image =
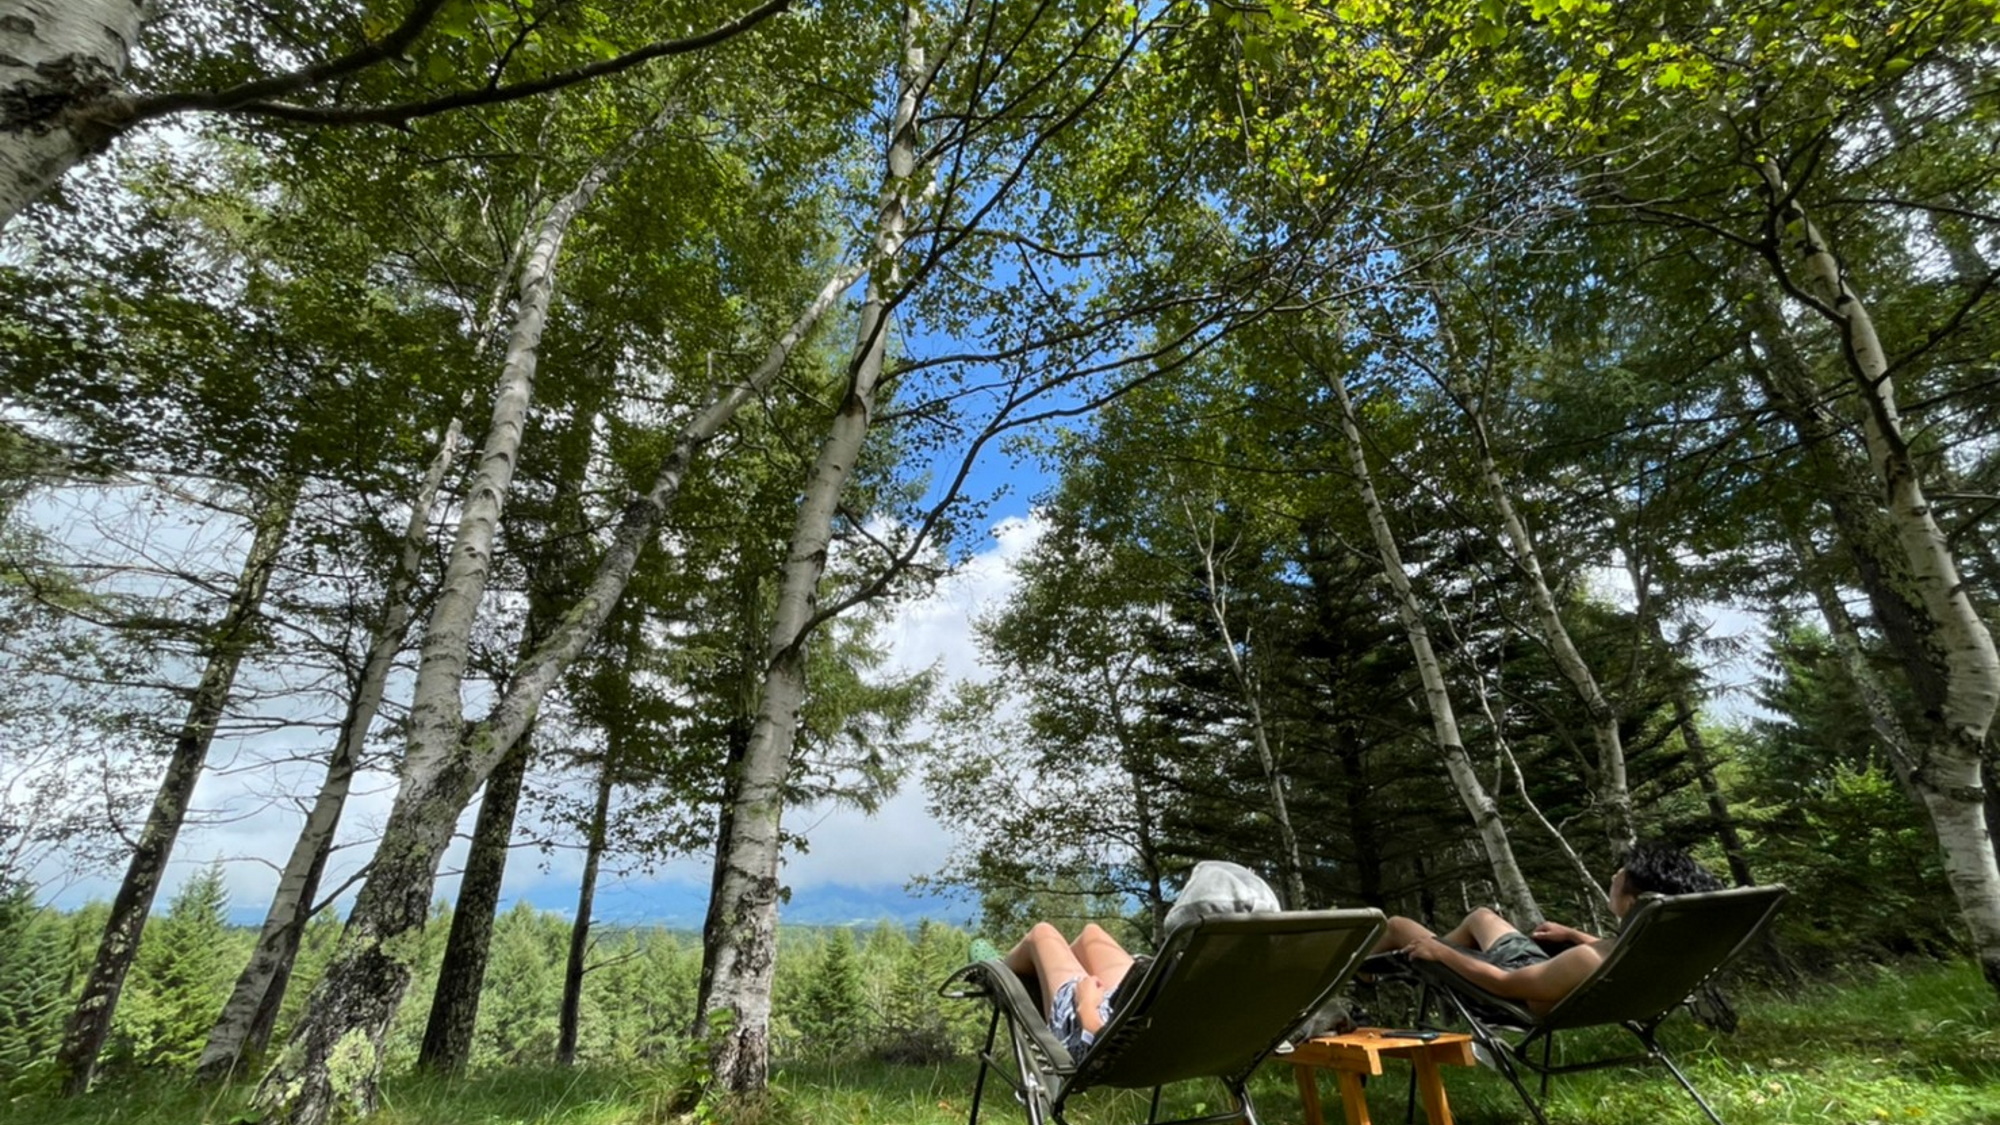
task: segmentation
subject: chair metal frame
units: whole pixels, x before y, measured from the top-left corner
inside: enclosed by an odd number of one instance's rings
[[[1223,1082],[1234,1108],[1164,1125],[1220,1125],[1225,1122],[1260,1123],[1247,1087],[1249,1076],[1350,979],[1387,924],[1376,909],[1210,915],[1174,930],[1138,978],[1120,987],[1130,991],[1087,1051],[1075,1059],[1049,1029],[1036,992],[1001,960],[979,961],[954,972],[938,989],[945,998],[985,1000],[992,1008],[967,1123],[977,1125],[989,1071],[1008,1083],[1024,1106],[1030,1125],[1068,1125],[1064,1110],[1072,1096],[1097,1087],[1153,1090],[1148,1122],[1156,1122],[1162,1088],[1171,1082],[1207,1077]],[[1202,1049],[1204,1029],[1183,1006],[1195,989],[1212,987],[1227,965],[1261,943],[1269,945],[1289,987],[1302,981],[1281,1003],[1267,995],[1265,1006],[1243,1018],[1269,1017],[1245,1033]],[[1006,1055],[997,1048],[1003,1018],[1009,1028]]]
[[[1540,1097],[1546,1100],[1550,1076],[1644,1063],[1662,1064],[1714,1125],[1725,1123],[1657,1040],[1658,1027],[1764,931],[1789,892],[1782,884],[1673,896],[1645,895],[1629,914],[1612,951],[1596,971],[1547,1012],[1538,1016],[1520,1003],[1488,993],[1438,962],[1412,962],[1395,954],[1421,982],[1417,1017],[1425,1017],[1435,996],[1447,1001],[1499,1073],[1509,1081],[1540,1125],[1548,1125],[1545,1114],[1522,1080],[1522,1069],[1540,1076]],[[1643,1052],[1569,1063],[1552,1062],[1554,1037],[1560,1031],[1602,1026],[1621,1026],[1639,1041]],[[1678,949],[1654,947],[1677,938],[1675,927],[1707,922],[1725,946],[1705,964],[1691,964]],[[1618,990],[1630,988],[1625,975],[1665,965],[1681,969],[1636,997],[1626,1013],[1616,1013]],[[1539,1041],[1541,1059],[1532,1057]]]

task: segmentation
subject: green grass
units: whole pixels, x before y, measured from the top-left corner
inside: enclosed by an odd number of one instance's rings
[[[1884,967],[1795,998],[1743,997],[1740,1033],[1721,1037],[1677,1016],[1662,1038],[1730,1125],[1921,1123],[1925,1125],[1994,1125],[2000,1115],[2000,1005],[1971,964]],[[965,1120],[974,1069],[967,1061],[934,1067],[843,1061],[784,1065],[773,1074],[774,1098],[749,1112],[684,1116],[672,1112],[674,1077],[662,1070],[509,1068],[453,1079],[391,1076],[374,1125],[951,1125]],[[216,1092],[158,1078],[107,1082],[83,1100],[22,1098],[0,1103],[0,1122],[40,1125],[223,1125],[244,1119],[251,1087],[247,1083]],[[1617,1069],[1556,1079],[1547,1107],[1557,1125],[1692,1125],[1705,1120],[1663,1071]],[[1510,1088],[1491,1071],[1452,1069],[1445,1076],[1456,1117],[1467,1125],[1531,1121]],[[1146,1098],[1138,1092],[1102,1092],[1081,1098],[1070,1116],[1080,1125],[1118,1125],[1145,1120]],[[1262,1117],[1271,1125],[1302,1120],[1290,1067],[1268,1065],[1252,1086]],[[1372,1083],[1368,1096],[1377,1121],[1401,1122],[1405,1084],[1400,1072]],[[1195,1113],[1205,1097],[1211,1110],[1219,1088],[1195,1084],[1168,1091],[1162,1114]],[[1004,1087],[990,1086],[982,1120],[1009,1125],[1026,1120]],[[1623,1051],[1630,1038],[1580,1036],[1565,1048],[1572,1060],[1597,1047]],[[1340,1111],[1330,1078],[1321,1085],[1329,1121],[1337,1125]]]

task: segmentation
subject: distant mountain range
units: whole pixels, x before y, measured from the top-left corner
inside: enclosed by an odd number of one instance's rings
[[[899,885],[853,886],[826,884],[799,890],[780,909],[781,922],[800,925],[872,925],[885,920],[897,925],[913,925],[926,918],[958,925],[969,924],[979,913],[972,901],[913,896]],[[699,931],[707,905],[707,888],[681,883],[661,882],[607,887],[599,891],[593,913],[608,926],[659,926],[671,929]],[[523,896],[534,908],[567,917],[574,915],[574,890],[552,886],[538,887]],[[231,904],[228,921],[233,925],[260,926],[267,906]],[[502,910],[512,907],[514,898],[502,902]]]

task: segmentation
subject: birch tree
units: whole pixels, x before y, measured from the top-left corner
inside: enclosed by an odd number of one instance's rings
[[[522,264],[516,317],[483,454],[463,509],[441,596],[426,626],[399,789],[376,854],[334,958],[310,1001],[286,1056],[259,1087],[260,1104],[295,1121],[317,1125],[342,1102],[365,1110],[373,1101],[386,1028],[408,983],[416,939],[427,914],[432,879],[456,819],[477,787],[527,730],[542,699],[602,628],[630,576],[638,555],[675,499],[698,453],[742,407],[771,386],[794,349],[857,276],[837,270],[743,379],[720,387],[689,414],[662,455],[647,491],[628,499],[586,586],[546,639],[522,663],[482,719],[466,723],[460,693],[471,625],[490,569],[494,532],[512,471],[532,390],[537,344],[548,313],[554,268],[567,226],[583,205],[615,172],[629,150],[601,162],[546,215]]]
[[[413,0],[400,22],[346,20],[332,38],[318,25],[272,13],[241,22],[198,2],[151,15],[144,0],[0,0],[0,228],[73,169],[145,123],[196,113],[246,120],[325,126],[407,125],[427,117],[540,96],[632,69],[652,60],[699,51],[726,40],[788,9],[791,0],[768,0],[700,34],[657,39],[622,50],[613,44],[621,31],[645,29],[653,13],[611,15],[593,7],[564,7],[551,18],[498,3],[449,4],[444,0]],[[428,89],[403,77],[403,63],[421,57],[414,73],[464,75],[467,82]],[[537,72],[523,64],[529,54],[553,58],[557,65]],[[154,60],[143,74],[134,72],[134,56],[144,52]],[[532,38],[536,51],[518,50]]]
[[[1765,185],[1770,219],[1760,248],[1789,295],[1834,327],[1845,368],[1859,397],[1868,455],[1882,490],[1887,514],[1919,597],[1927,639],[1921,651],[1903,654],[1930,727],[1918,739],[1912,779],[1936,829],[1950,881],[1973,938],[1989,985],[2000,992],[2000,869],[1986,817],[1982,773],[1983,753],[2000,696],[2000,658],[1989,630],[1959,577],[1955,556],[1934,515],[1903,424],[1890,359],[1863,298],[1837,253],[1813,220],[1771,153],[1756,153],[1755,166]]]
[[[274,482],[252,525],[252,535],[237,583],[205,649],[203,673],[190,694],[189,705],[145,824],[134,846],[93,961],[56,1056],[66,1094],[80,1094],[89,1088],[115,1014],[121,989],[138,950],[139,939],[199,778],[243,661],[259,635],[259,612],[292,521],[301,481],[293,475]]]
[[[827,565],[834,520],[872,420],[888,347],[888,309],[900,281],[898,261],[924,170],[918,161],[918,112],[932,75],[921,38],[922,20],[914,4],[905,6],[895,109],[891,117],[865,296],[848,365],[847,384],[812,469],[794,523],[768,642],[758,708],[747,745],[731,780],[725,832],[717,843],[715,892],[704,934],[704,975],[694,1035],[707,1040],[717,1012],[728,1012],[728,1023],[713,1035],[710,1066],[720,1088],[740,1094],[764,1088],[769,1060],[770,997],[775,956],[783,793],[805,690],[806,642],[817,621],[819,583]]]
[[[1481,781],[1464,746],[1443,669],[1432,644],[1429,629],[1373,482],[1361,429],[1342,374],[1328,369],[1322,373],[1338,404],[1350,471],[1365,508],[1385,583],[1390,587],[1398,614],[1417,663],[1438,752],[1481,841],[1493,873],[1503,912],[1516,926],[1530,928],[1542,920],[1540,909],[1513,853],[1511,842],[1497,805]]]
[[[214,1024],[196,1065],[198,1079],[216,1082],[231,1075],[246,1053],[261,1051],[269,1039],[314,902],[366,738],[381,705],[392,666],[403,644],[412,612],[411,602],[430,525],[431,513],[460,441],[460,423],[455,419],[444,428],[438,448],[412,503],[399,558],[323,779],[280,876],[255,947]]]
[[[1217,522],[1212,512],[1198,515],[1184,497],[1181,504],[1184,524],[1195,549],[1208,610],[1214,622],[1223,656],[1249,715],[1250,736],[1269,799],[1270,814],[1278,832],[1284,900],[1289,909],[1304,909],[1305,897],[1302,854],[1287,804],[1285,778],[1278,768],[1264,711],[1262,688],[1244,658],[1243,650],[1251,647],[1248,634],[1240,642],[1232,631],[1225,550],[1217,541]]]

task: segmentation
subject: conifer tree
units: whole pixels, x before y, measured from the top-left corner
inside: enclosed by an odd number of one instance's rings
[[[114,1049],[119,1059],[143,1066],[188,1067],[194,1062],[223,1000],[236,957],[230,945],[226,916],[227,897],[220,866],[213,864],[188,880],[173,896],[167,914],[146,924],[125,1003],[121,1004],[114,1027]]]
[[[859,1045],[867,1025],[867,1009],[860,963],[857,959],[851,933],[845,927],[832,929],[822,940],[794,1022],[804,1041],[804,1050],[808,1055],[834,1057],[846,1054]]]
[[[10,1092],[34,1086],[38,1075],[52,1074],[48,1066],[61,1035],[67,961],[62,921],[37,907],[27,886],[0,887],[0,1091]]]

